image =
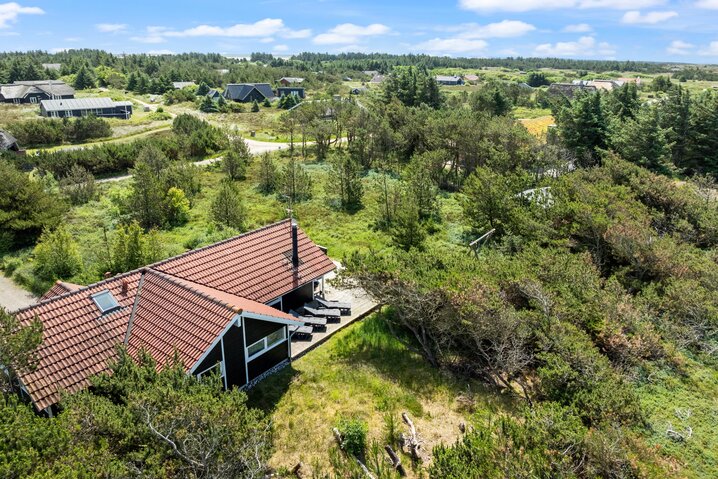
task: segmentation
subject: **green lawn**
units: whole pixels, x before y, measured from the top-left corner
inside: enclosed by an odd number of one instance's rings
[[[394,417],[399,432],[407,431],[400,418],[401,412],[409,412],[424,443],[422,447],[428,452],[439,442],[453,443],[459,435],[459,424],[467,419],[470,414],[456,399],[471,390],[477,411],[503,407],[477,385],[455,380],[448,375],[429,367],[422,358],[406,349],[400,342],[390,335],[382,319],[382,313],[377,313],[341,331],[323,345],[262,382],[250,392],[250,405],[267,411],[271,416],[274,426],[274,452],[270,464],[281,472],[291,468],[300,461],[312,468],[328,466],[329,450],[335,445],[331,430],[342,417],[364,419],[369,425],[369,441],[376,440],[382,445],[386,444],[388,415]],[[415,471],[410,471],[411,477],[416,477]],[[406,457],[403,462],[411,464]]]

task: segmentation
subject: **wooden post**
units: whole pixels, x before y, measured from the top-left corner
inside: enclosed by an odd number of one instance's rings
[[[385,449],[390,458],[393,467],[402,477],[406,477],[406,472],[403,466],[399,457],[394,451],[390,445],[385,445]]]
[[[301,469],[303,466],[302,462],[298,462],[292,470],[292,472],[298,479],[302,479],[301,470]]]

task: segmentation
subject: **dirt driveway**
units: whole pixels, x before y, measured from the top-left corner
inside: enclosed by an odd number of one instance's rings
[[[2,307],[9,311],[12,311],[34,304],[38,299],[33,295],[17,285],[10,279],[0,275],[0,307]]]

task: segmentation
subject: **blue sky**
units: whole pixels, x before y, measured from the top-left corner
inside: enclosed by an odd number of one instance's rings
[[[38,49],[53,51],[70,48],[99,48],[116,53],[157,52],[177,53],[190,51],[246,54],[256,50],[284,56],[304,51],[337,52],[350,51],[429,54],[473,57],[536,56],[718,63],[718,0],[400,0],[293,0],[266,0],[223,2],[136,0],[105,2],[81,0],[23,0],[7,3],[0,0],[0,51]]]

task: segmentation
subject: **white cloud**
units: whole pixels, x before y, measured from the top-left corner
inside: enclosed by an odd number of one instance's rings
[[[163,43],[168,38],[197,37],[221,37],[244,38],[261,38],[266,42],[268,38],[276,36],[289,39],[304,38],[310,37],[312,33],[311,29],[295,30],[287,28],[282,19],[267,18],[250,24],[237,24],[227,27],[203,24],[192,28],[181,30],[173,30],[166,27],[147,27],[146,35],[132,37],[132,40],[144,43]]]
[[[470,40],[459,38],[436,38],[418,44],[413,48],[418,51],[442,55],[451,54],[476,54],[484,52],[488,46],[487,42],[483,40]]]
[[[287,39],[301,39],[310,37],[312,34],[312,29],[302,29],[300,30],[287,30],[280,33],[280,37]]]
[[[365,26],[361,26],[349,23],[345,23],[336,26],[325,33],[320,34],[313,38],[313,43],[320,45],[345,44],[357,44],[362,37],[385,35],[391,32],[389,27],[385,25],[377,23]]]
[[[251,24],[236,24],[229,27],[223,27],[208,25],[201,25],[192,28],[179,31],[166,31],[163,36],[174,37],[193,37],[210,36],[233,37],[265,37],[273,35],[285,28],[283,20],[277,19],[267,18]]]
[[[607,9],[630,10],[664,4],[666,0],[515,0],[511,1],[503,0],[459,0],[459,6],[464,9],[478,12],[495,11],[525,12],[535,10],[548,10],[572,8],[600,8]],[[717,0],[701,0],[713,2]]]
[[[701,49],[699,53],[702,55],[709,56],[714,56],[718,57],[718,41],[712,41],[707,48]]]
[[[621,21],[625,24],[656,24],[678,16],[678,13],[674,11],[655,11],[644,14],[637,10],[633,10],[625,13]]]
[[[666,51],[668,54],[679,55],[684,55],[689,54],[694,47],[694,45],[680,40],[676,40],[671,42],[671,44],[667,47]]]
[[[164,35],[167,31],[167,27],[155,26],[148,26],[146,29],[146,34],[142,36],[137,36],[131,37],[131,40],[142,43],[155,44],[162,43],[166,42]]]
[[[289,50],[289,49],[288,45],[284,44],[277,44],[273,46],[273,51],[278,52],[285,52]]]
[[[563,30],[564,32],[573,33],[585,33],[590,32],[594,29],[589,24],[585,23],[575,24],[567,25]]]
[[[0,28],[7,28],[11,23],[15,23],[20,15],[37,15],[46,13],[41,8],[37,7],[26,7],[14,2],[8,3],[0,3]]]
[[[535,48],[534,53],[538,56],[563,57],[592,57],[596,56],[605,57],[612,57],[616,51],[613,46],[605,42],[597,42],[593,36],[584,36],[573,42],[559,42],[552,44],[548,43],[539,45]]]
[[[485,25],[481,25],[474,23],[469,23],[451,27],[445,30],[459,33],[456,38],[471,39],[494,38],[508,38],[521,36],[532,31],[536,30],[536,27],[523,21],[504,20],[500,22]]]
[[[276,40],[272,37],[264,37],[266,38],[262,38],[258,41],[261,43],[272,43]]]
[[[695,6],[699,8],[710,9],[718,9],[718,0],[700,0],[695,3]]]
[[[96,29],[101,32],[108,33],[117,33],[125,31],[127,28],[127,24],[111,23],[101,23],[95,25]]]

